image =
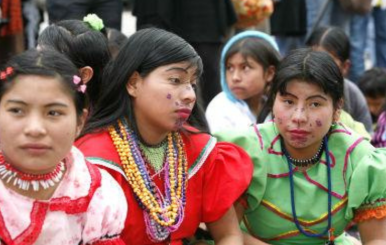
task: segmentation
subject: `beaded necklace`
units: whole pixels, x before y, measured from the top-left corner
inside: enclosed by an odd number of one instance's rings
[[[329,245],[335,245],[334,241],[333,228],[331,228],[332,218],[332,196],[331,192],[332,192],[331,170],[329,152],[328,148],[327,137],[325,136],[323,140],[323,144],[325,149],[326,161],[327,169],[328,191],[328,207],[327,222],[327,226],[323,232],[319,233],[310,233],[303,229],[300,224],[297,216],[295,204],[294,183],[293,176],[293,172],[291,160],[286,150],[284,154],[287,160],[289,171],[290,188],[292,216],[293,216],[294,222],[298,230],[303,234],[308,237],[320,237],[328,235],[328,241],[324,244]]]
[[[165,194],[163,195],[152,180],[146,168],[146,161],[142,156],[138,144],[138,138],[134,131],[130,129],[126,120],[119,120],[116,126],[109,126],[109,132],[120,158],[124,172],[133,191],[136,199],[143,211],[147,234],[152,241],[157,242],[163,241],[169,237],[170,233],[178,229],[182,222],[184,217],[184,210],[186,202],[187,172],[187,164],[185,148],[181,135],[177,132],[169,133],[167,137],[167,147],[164,165],[164,180]]]
[[[320,159],[322,155],[324,143],[323,140],[318,150],[314,156],[308,159],[296,159],[291,157],[284,146],[283,142],[282,145],[283,150],[286,154],[290,160],[292,164],[298,167],[300,167],[305,168],[315,164],[315,163],[319,162]]]
[[[62,178],[65,170],[65,166],[64,162],[60,162],[55,168],[52,172],[44,174],[30,174],[24,173],[14,168],[11,164],[6,162],[3,156],[0,156],[0,178],[7,183],[13,182],[13,185],[22,190],[28,191],[32,187],[32,191],[39,191],[41,185],[42,189],[47,189],[56,185]]]
[[[157,173],[161,171],[162,170],[165,157],[165,153],[167,148],[167,141],[165,140],[158,145],[156,146],[148,146],[143,143],[140,140],[139,145],[140,149],[143,155],[143,156],[149,164]]]

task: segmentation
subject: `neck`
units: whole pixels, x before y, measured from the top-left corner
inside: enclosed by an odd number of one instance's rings
[[[260,113],[262,105],[261,101],[262,97],[261,93],[252,97],[245,100],[245,101],[253,114],[256,116]]]
[[[137,124],[138,135],[139,139],[144,145],[149,146],[156,146],[162,144],[162,143],[166,138],[169,133],[158,129],[146,126],[142,124],[142,125]]]
[[[318,152],[321,146],[323,141],[322,140],[316,143],[305,148],[297,148],[293,147],[287,143],[284,139],[283,140],[282,138],[285,149],[288,153],[291,158],[298,160],[307,160],[313,158]]]

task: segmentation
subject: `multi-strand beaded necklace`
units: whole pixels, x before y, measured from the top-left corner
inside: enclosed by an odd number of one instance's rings
[[[184,217],[184,211],[186,200],[187,174],[187,163],[185,149],[181,136],[178,132],[169,133],[167,137],[167,142],[166,155],[163,168],[164,174],[164,186],[165,192],[163,195],[153,181],[147,169],[147,165],[146,161],[142,156],[137,135],[128,125],[126,120],[120,121],[119,119],[118,125],[109,127],[109,132],[119,155],[123,169],[137,201],[143,210],[146,227],[149,238],[155,242],[159,242],[168,238],[170,233],[178,229],[182,222]]]

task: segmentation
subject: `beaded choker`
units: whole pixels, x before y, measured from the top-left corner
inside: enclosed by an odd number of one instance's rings
[[[0,158],[0,178],[7,183],[13,182],[13,185],[22,190],[28,191],[32,187],[32,191],[39,191],[41,185],[42,189],[47,189],[56,185],[62,179],[65,168],[65,164],[62,162],[59,163],[52,172],[45,174],[27,174],[20,171],[16,169],[10,164],[6,162],[2,156]]]
[[[167,145],[166,154],[163,171],[165,193],[161,193],[157,186],[152,180],[146,167],[146,162],[140,151],[138,138],[134,131],[130,129],[126,120],[118,121],[116,126],[109,126],[109,132],[120,158],[123,169],[137,201],[143,211],[147,233],[150,239],[155,242],[160,242],[166,240],[170,235],[170,233],[178,229],[182,222],[184,217],[184,210],[186,202],[187,172],[187,161],[185,149],[181,135],[177,132],[170,133],[167,137]]]
[[[284,145],[283,140],[281,142],[283,151],[287,157],[288,157],[292,164],[298,167],[302,167],[303,168],[308,167],[315,164],[315,163],[319,162],[323,152],[324,143],[323,140],[318,150],[314,156],[309,159],[295,159],[290,156]]]
[[[157,145],[157,147],[153,146],[147,146],[142,143],[140,140],[139,144],[138,144],[143,156],[146,160],[146,161],[155,171],[156,172],[160,172],[163,166],[163,163],[165,159],[165,155],[167,147],[167,141],[164,141]]]

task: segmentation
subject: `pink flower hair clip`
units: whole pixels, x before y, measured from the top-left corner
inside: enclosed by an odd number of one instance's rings
[[[80,84],[81,82],[81,78],[79,76],[75,75],[73,77],[73,83],[76,85],[78,85],[77,91],[84,93],[85,93],[87,86],[84,84]]]
[[[7,67],[5,70],[5,71],[0,72],[0,80],[5,80],[7,77],[8,76],[12,74],[14,70],[13,69],[12,67]]]

